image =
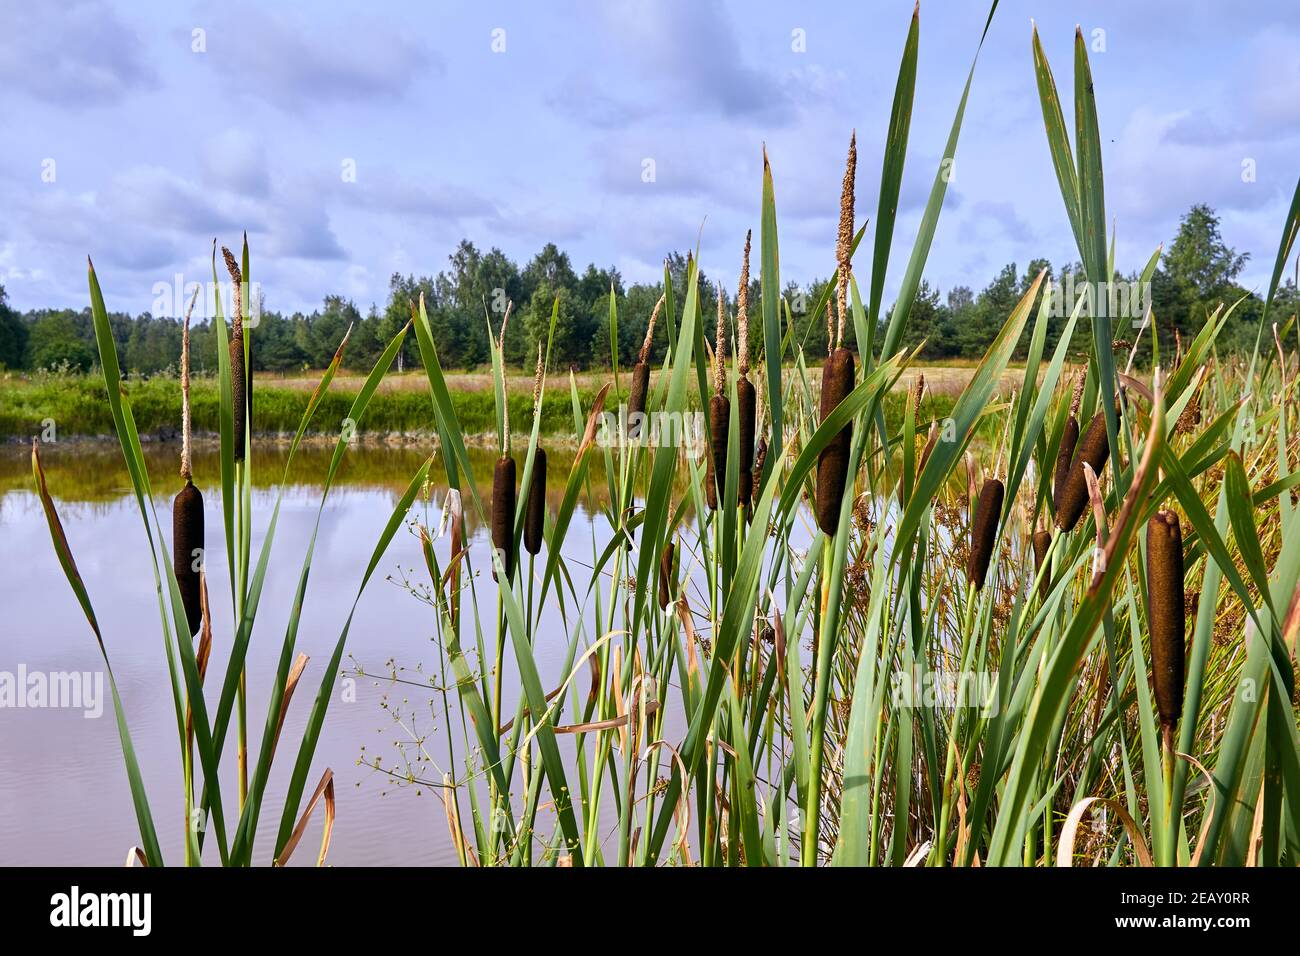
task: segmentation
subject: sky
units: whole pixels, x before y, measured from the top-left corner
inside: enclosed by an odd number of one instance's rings
[[[551,240],[569,253],[575,265],[616,266],[626,282],[655,281],[667,252],[699,247],[705,273],[734,286],[746,228],[758,233],[763,145],[774,174],[783,281],[806,282],[832,273],[841,176],[850,131],[858,136],[857,220],[874,219],[886,127],[913,0],[806,3],[619,0],[615,2],[221,3],[0,0],[0,283],[17,309],[87,306],[86,255],[92,256],[110,309],[167,312],[164,287],[209,279],[212,238],[236,248],[245,229],[266,309],[310,312],[329,292],[383,307],[391,273],[435,274],[462,237],[523,263]],[[1215,206],[1226,242],[1250,256],[1243,284],[1266,287],[1300,164],[1300,5],[1291,0],[1250,3],[1009,0],[1000,4],[977,64],[950,185],[925,275],[937,287],[984,286],[1005,263],[1044,257],[1059,266],[1077,259],[1044,134],[1031,57],[1031,25],[1036,21],[1071,123],[1072,45],[1076,23],[1089,43],[1103,143],[1107,216],[1117,228],[1119,269],[1138,270],[1194,202]],[[931,0],[922,4],[915,104],[886,299],[893,301],[988,12],[983,0]],[[864,286],[870,257],[859,253],[854,269]]]

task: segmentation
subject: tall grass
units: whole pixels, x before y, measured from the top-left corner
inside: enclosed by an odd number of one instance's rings
[[[558,391],[581,438],[566,475],[551,466],[540,548],[519,552],[539,467],[540,416],[508,412],[532,429],[511,446],[503,386],[494,394],[494,429],[511,475],[482,490],[422,301],[411,322],[428,382],[440,470],[420,468],[374,548],[362,589],[428,479],[442,503],[415,510],[440,658],[437,680],[452,761],[434,785],[463,865],[807,865],[1294,864],[1300,861],[1300,739],[1293,705],[1300,568],[1294,470],[1296,407],[1295,317],[1268,314],[1252,355],[1220,357],[1215,341],[1236,304],[1226,302],[1179,351],[1153,339],[1154,365],[1140,370],[1114,353],[1110,294],[1075,309],[1053,353],[1046,352],[1051,298],[1045,275],[1034,279],[957,398],[939,414],[920,388],[888,400],[915,357],[900,348],[943,204],[975,67],[972,63],[892,311],[883,302],[915,89],[920,17],[914,13],[905,39],[883,162],[865,302],[853,266],[866,229],[842,223],[835,278],[816,307],[851,325],[860,352],[832,363],[834,382],[816,382],[780,292],[775,173],[764,154],[758,241],[765,372],[755,383],[757,442],[742,437],[740,392],[748,370],[707,352],[696,255],[676,288],[666,275],[662,318],[671,345],[655,376],[634,367],[630,389],[647,414],[672,420],[712,393],[703,458],[670,441],[599,441],[601,416],[630,385],[624,369],[593,397],[551,381],[549,337],[534,401]],[[221,368],[222,500],[234,594],[232,650],[216,711],[209,710],[171,572],[156,580],[177,716],[193,710],[200,818],[211,818],[221,861],[248,864],[281,714],[293,692],[297,612],[289,619],[254,769],[230,819],[217,774],[276,519],[255,566],[249,560],[248,473],[234,466],[228,363]],[[1099,127],[1084,41],[1075,36],[1073,143],[1067,132],[1051,69],[1035,34],[1032,55],[1051,156],[1085,272],[1104,291],[1117,267],[1107,238]],[[160,539],[129,404],[121,395],[97,281],[90,284],[110,402],[152,549]],[[272,859],[282,860],[303,832],[297,816],[351,618],[324,673],[294,770]],[[161,860],[119,700],[124,753],[149,862]],[[1091,326],[1091,354],[1078,389],[1066,373],[1066,346],[1080,321]],[[93,626],[94,617],[36,467],[60,558]],[[1267,300],[1270,306],[1300,220],[1300,187],[1284,228]],[[350,417],[360,419],[405,329],[355,399]],[[1028,338],[1022,383],[1010,397],[999,397],[999,382]],[[1154,550],[1140,532],[1158,516],[1181,526]],[[1190,635],[1176,633],[1178,579],[1193,610]],[[469,547],[469,526],[493,529],[487,558]],[[735,341],[741,316],[722,312],[716,341]],[[327,391],[335,361],[297,430],[296,446]],[[588,533],[573,521],[580,499],[597,513]],[[312,558],[309,547],[293,607],[301,608]],[[562,667],[545,668],[559,644]],[[560,622],[542,629],[543,608]]]

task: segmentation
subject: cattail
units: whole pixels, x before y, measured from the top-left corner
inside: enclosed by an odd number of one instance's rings
[[[538,447],[535,453],[524,523],[523,540],[525,549],[533,556],[539,553],[543,539],[543,531],[546,506],[547,457],[544,449]]]
[[[508,579],[512,576],[514,565],[514,532],[513,523],[516,504],[516,464],[508,454],[503,454],[496,462],[493,475],[491,525],[493,547],[499,554]],[[494,563],[493,578],[497,579]]]
[[[816,486],[816,515],[819,528],[828,535],[833,535],[837,527],[848,474],[848,463],[852,430],[851,422],[846,424],[819,453]],[[831,413],[853,390],[855,367],[853,353],[846,348],[836,348],[823,364],[820,398],[820,422],[824,422]]]
[[[650,368],[647,362],[638,362],[633,366],[628,403],[628,418],[629,438],[640,438],[649,385]]]
[[[1060,506],[1079,436],[1078,414],[1085,384],[1085,376],[1078,375],[1075,382],[1068,416],[1062,431],[1053,478],[1052,501],[1053,510],[1059,512]]]
[[[1065,422],[1055,464],[1053,486],[1053,502],[1055,510],[1060,512],[1063,491],[1067,483],[1068,477],[1079,435],[1079,426],[1076,418],[1072,413]]]
[[[658,603],[661,610],[666,610],[671,600],[671,592],[674,586],[673,579],[674,544],[670,541],[666,546],[661,556],[659,580],[658,585]]]
[[[546,510],[547,460],[546,451],[539,445],[535,451],[528,498],[525,514],[523,540],[528,553],[535,556],[541,548]],[[544,361],[541,343],[539,342],[533,397],[533,407],[534,421],[540,414],[540,404],[544,370]]]
[[[642,421],[638,417],[634,422],[634,417],[643,416],[646,408],[649,386],[650,371],[649,356],[656,322],[666,298],[661,294],[652,311],[644,340],[632,372],[632,379],[628,402],[628,416],[630,437],[640,438]]]
[[[198,632],[202,623],[202,616],[199,573],[195,568],[195,562],[202,557],[204,545],[204,524],[203,501],[201,493],[188,479],[173,501],[173,568],[184,607],[191,636]]]
[[[760,437],[757,442],[757,447],[752,477],[751,501],[758,501],[761,492],[762,474],[768,451],[767,443],[765,437]]]
[[[1089,500],[1086,478],[1082,464],[1087,463],[1096,475],[1100,475],[1109,457],[1109,447],[1104,412],[1098,412],[1091,421],[1087,430],[1078,443],[1078,449],[1056,502],[1056,525],[1063,531],[1073,531]]]
[[[724,498],[725,479],[730,413],[730,403],[726,396],[718,393],[711,397],[709,407],[709,417],[711,433],[711,453],[708,465],[707,502],[710,509],[715,510]]]
[[[191,637],[198,632],[202,624],[201,586],[199,573],[195,568],[195,560],[202,557],[204,545],[204,520],[202,495],[192,482],[191,449],[191,434],[189,328],[191,314],[197,295],[197,288],[185,313],[182,336],[181,376],[182,398],[182,446],[180,474],[186,483],[173,500],[173,569],[184,607]]]
[[[854,230],[855,183],[857,158],[856,149],[856,132],[852,131],[842,186],[841,205],[837,236],[836,256],[837,260],[837,291],[838,325],[835,343],[837,347],[842,343],[847,314],[848,291],[851,266],[851,253]]]
[[[234,445],[234,460],[241,463],[245,458],[246,417],[247,405],[243,334],[231,338],[229,346],[232,398],[232,422]]]
[[[707,477],[707,502],[710,509],[716,510],[720,501],[724,500],[724,493],[730,414],[730,402],[724,393],[725,381],[725,293],[719,284],[717,291],[717,320],[714,359],[714,378],[715,394],[710,398],[709,411],[711,442],[711,454],[709,464],[712,472]]]
[[[1005,493],[1003,483],[997,479],[987,479],[981,488],[972,526],[967,571],[968,580],[977,590],[981,590],[984,585],[994,548],[999,520]]]
[[[1035,576],[1037,576],[1042,569],[1048,555],[1052,539],[1050,532],[1041,529],[1034,532],[1032,539],[1032,546],[1034,557]],[[1039,589],[1040,597],[1045,600],[1050,590],[1050,574],[1044,573],[1040,580]]]
[[[245,364],[242,292],[242,271],[230,250],[223,246],[222,253],[233,285],[232,322],[232,334],[229,344],[229,356],[231,373],[233,434],[234,444],[234,460],[241,463],[245,458],[245,436],[251,399]]]
[[[491,531],[494,550],[499,554],[508,582],[513,576],[515,549],[513,524],[516,507],[516,465],[510,454],[510,428],[507,401],[503,408],[501,443],[501,454],[494,467],[492,494]],[[505,333],[514,303],[508,301],[496,348],[503,354]],[[493,576],[497,581],[497,574],[494,563]],[[501,384],[503,393],[505,384],[504,379]]]
[[[1147,535],[1148,607],[1154,691],[1162,726],[1167,741],[1181,716],[1184,688],[1185,622],[1184,565],[1179,518],[1173,511],[1161,510],[1148,522]]]
[[[754,385],[746,378],[739,378],[737,383],[740,465],[738,492],[738,503],[747,509],[750,505],[753,482],[752,464],[755,450],[756,393]]]
[[[736,351],[740,467],[739,472],[738,503],[747,510],[750,506],[753,483],[752,465],[754,460],[757,405],[755,388],[748,378],[749,339],[748,330],[749,261],[752,236],[752,229],[747,234],[744,248],[737,301],[737,317],[738,339]]]

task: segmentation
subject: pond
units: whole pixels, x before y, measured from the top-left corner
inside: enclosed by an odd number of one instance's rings
[[[456,862],[442,803],[426,786],[402,786],[358,760],[379,757],[385,767],[403,767],[400,745],[424,734],[431,761],[421,776],[451,769],[441,705],[430,689],[384,680],[390,660],[418,683],[437,670],[434,611],[401,586],[402,577],[428,582],[416,534],[406,527],[399,530],[356,610],[343,667],[317,749],[305,799],[327,766],[335,772],[338,815],[328,862],[340,865],[451,864]],[[44,445],[41,457],[69,542],[97,613],[124,704],[165,857],[172,865],[183,861],[183,800],[176,723],[145,533],[120,452],[112,441]],[[121,864],[138,835],[112,710],[106,695],[98,718],[76,707],[0,707],[0,864]],[[289,774],[310,706],[377,539],[405,487],[432,449],[416,445],[350,447],[323,513],[296,647],[311,658],[287,716],[260,820],[257,860],[269,862]],[[29,449],[11,445],[0,452],[0,602],[8,610],[0,652],[0,674],[101,673],[104,667],[92,633],[58,565],[32,479]],[[282,507],[247,665],[250,743],[260,742],[268,697],[332,448],[308,446],[299,452]],[[214,643],[207,698],[214,707],[229,651],[232,630],[215,446],[195,449],[194,478],[204,494]],[[254,557],[258,553],[287,451],[285,446],[260,445],[253,463]],[[179,486],[176,445],[150,443],[145,450],[160,516],[170,534],[170,499]],[[537,658],[548,689],[561,682],[566,648],[552,597],[537,629]],[[609,542],[607,520],[580,502],[566,544],[565,559],[591,565],[593,548]],[[573,451],[551,451],[551,513],[557,509]],[[228,816],[235,811],[234,725],[223,756],[222,784]],[[314,863],[320,832],[320,808],[292,862]],[[486,568],[488,531],[466,516],[477,568]],[[481,489],[489,487],[493,453],[477,449],[471,455]],[[495,619],[495,589],[490,579],[476,583],[484,620]],[[463,777],[465,749],[452,699],[456,770]],[[604,489],[603,462],[595,456],[591,487]],[[448,542],[436,546],[445,562]]]

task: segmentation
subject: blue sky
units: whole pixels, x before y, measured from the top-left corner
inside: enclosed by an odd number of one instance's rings
[[[705,272],[734,284],[745,229],[758,226],[762,145],[766,143],[774,171],[784,279],[805,280],[831,272],[840,177],[850,129],[859,141],[858,218],[873,217],[886,122],[912,2],[710,4],[683,0],[622,0],[618,2],[198,4],[0,1],[0,280],[17,308],[86,305],[85,255],[93,256],[111,309],[148,310],[156,283],[207,279],[212,236],[234,247],[246,227],[268,309],[312,309],[328,291],[383,304],[392,271],[435,274],[462,236],[524,262],[548,240],[569,251],[576,264],[614,265],[628,282],[654,278],[667,251],[700,245]],[[1058,265],[1076,258],[1043,133],[1030,56],[1031,18],[1036,20],[1063,93],[1071,87],[1073,26],[1106,49],[1091,53],[1103,136],[1108,215],[1118,223],[1118,262],[1125,271],[1141,265],[1194,201],[1216,206],[1227,242],[1250,255],[1246,284],[1265,284],[1300,167],[1300,6],[1290,0],[1250,3],[1013,0],[1000,5],[976,72],[952,181],[926,274],[939,287],[984,285],[1004,263],[1045,256]],[[932,0],[921,7],[919,79],[889,292],[898,284],[987,10],[986,3]],[[646,159],[654,160],[654,183],[642,182]],[[1255,181],[1242,182],[1245,161],[1253,161]]]

